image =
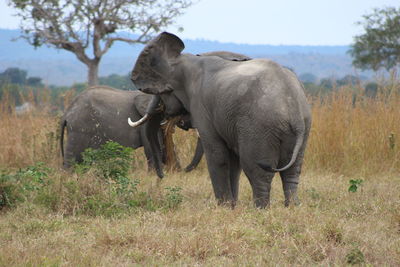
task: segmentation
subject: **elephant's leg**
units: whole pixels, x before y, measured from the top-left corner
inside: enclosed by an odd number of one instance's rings
[[[253,194],[253,199],[254,203],[257,208],[264,208],[269,206],[270,200],[271,183],[275,173],[273,172],[266,171],[259,167],[257,163],[261,161],[266,163],[271,166],[275,168],[278,163],[279,157],[279,151],[277,151],[276,147],[269,144],[264,144],[254,143],[254,138],[247,138],[246,140],[251,141],[245,143],[242,147],[240,154],[240,160],[243,170],[248,178],[252,188]]]
[[[294,203],[295,205],[299,204],[299,201],[297,195],[297,189],[299,181],[299,178],[301,170],[301,162],[299,165],[296,161],[292,167],[287,170],[280,172],[285,200],[284,204],[288,207],[290,203]]]
[[[230,170],[230,181],[231,185],[232,195],[234,202],[233,204],[235,205],[238,199],[239,187],[239,178],[241,170],[239,157],[234,153],[232,151],[230,154],[230,164],[229,162]]]
[[[252,188],[253,194],[253,199],[254,203],[257,208],[266,208],[270,203],[270,199],[271,183],[275,173],[262,170],[257,164],[246,165],[248,164],[243,164],[243,169],[245,173],[248,178]]]
[[[295,162],[290,168],[284,171],[280,172],[285,200],[284,205],[289,206],[291,202],[298,206],[299,202],[297,194],[297,191],[302,164],[303,163],[304,153],[306,145],[306,141],[305,141],[302,146]],[[279,165],[284,166],[290,159],[292,155],[292,152],[294,145],[293,137],[290,141],[283,142],[281,148],[281,157]],[[307,140],[308,134],[305,135],[305,140]]]
[[[85,151],[86,148],[90,147],[91,140],[90,136],[84,133],[76,132],[70,132],[67,137],[67,141],[63,162],[63,166],[66,170],[67,169],[71,167],[76,163],[81,163],[82,161],[82,157],[81,153]]]
[[[230,176],[230,153],[228,149],[224,143],[217,138],[205,137],[202,141],[203,146],[206,157],[209,173],[210,175],[215,196],[219,204],[230,203],[233,207],[235,203],[233,193]]]

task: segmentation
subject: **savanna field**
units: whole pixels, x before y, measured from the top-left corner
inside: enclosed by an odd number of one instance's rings
[[[21,115],[13,113],[13,100],[4,94],[1,101],[0,128],[0,266],[130,266],[134,265],[157,266],[281,266],[302,265],[343,266],[347,265],[400,266],[400,84],[395,83],[380,88],[376,98],[364,96],[362,88],[340,88],[325,96],[308,98],[312,105],[313,123],[299,187],[300,205],[285,208],[279,175],[275,176],[272,187],[271,204],[265,211],[253,208],[251,188],[243,173],[240,182],[239,202],[234,210],[216,205],[204,158],[197,169],[189,173],[169,171],[163,180],[148,172],[143,148],[131,152],[115,147],[108,148],[118,154],[111,161],[89,163],[77,167],[75,173],[62,170],[59,143],[59,113],[48,107],[49,98],[45,89],[40,96],[31,96],[39,103],[36,109]],[[193,157],[197,134],[175,129],[174,140],[181,165],[186,166]],[[71,93],[60,100],[67,104],[71,99]],[[92,158],[98,155],[92,151]]]

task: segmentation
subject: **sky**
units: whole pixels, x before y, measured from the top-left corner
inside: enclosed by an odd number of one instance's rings
[[[242,44],[301,45],[348,45],[352,43],[354,35],[362,33],[362,27],[355,22],[362,20],[362,16],[369,13],[375,8],[380,8],[390,6],[400,7],[400,0],[262,0],[195,0],[196,4],[187,9],[184,15],[176,19],[176,25],[183,27],[184,32],[177,32],[175,26],[165,29],[175,33],[180,37],[186,39],[202,39],[223,42],[230,42]],[[12,16],[13,10],[6,5],[7,0],[0,0],[0,28],[17,29],[19,24],[19,18]]]

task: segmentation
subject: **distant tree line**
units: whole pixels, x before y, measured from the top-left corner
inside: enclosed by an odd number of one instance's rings
[[[9,84],[14,84],[32,86],[43,86],[42,81],[42,79],[38,77],[28,77],[27,72],[27,71],[17,68],[7,68],[4,72],[0,73],[0,85]]]
[[[320,79],[311,73],[305,73],[298,76],[303,83],[307,94],[315,96],[320,95],[324,95],[336,90],[341,87],[346,86],[354,88],[360,88],[364,90],[367,96],[373,97],[377,94],[378,86],[377,82],[367,82],[363,77],[359,77],[352,75],[346,75],[342,78],[328,77]]]
[[[27,71],[17,68],[9,68],[0,73],[0,100],[6,90],[9,96],[15,101],[15,105],[21,105],[27,101],[34,101],[38,103],[37,99],[40,94],[47,90],[50,102],[54,106],[63,109],[63,97],[67,91],[74,90],[76,94],[88,88],[88,83],[76,83],[71,86],[57,86],[53,85],[45,86],[41,78],[28,76]],[[365,95],[372,97],[376,95],[379,85],[375,82],[367,82],[362,78],[351,75],[347,75],[341,78],[336,78],[332,77],[320,79],[312,73],[305,73],[298,76],[303,83],[307,94],[314,96],[322,96],[334,91],[343,86],[365,90]],[[137,90],[130,79],[129,74],[125,75],[112,74],[107,76],[99,77],[99,84],[108,86],[123,90]]]
[[[87,83],[76,83],[71,86],[58,86],[52,85],[46,86],[40,77],[29,76],[26,70],[12,67],[14,68],[8,68],[2,72],[0,72],[0,101],[6,93],[16,106],[22,105],[24,102],[33,101],[38,103],[38,95],[47,90],[48,96],[49,94],[51,105],[62,106],[62,102],[59,98],[64,95],[66,91],[73,89],[77,93],[78,93],[89,87]],[[99,84],[108,86],[124,90],[136,90],[128,75],[122,75],[112,74],[104,77],[99,77]]]
[[[28,92],[36,92],[39,88],[43,88],[44,86],[40,77],[28,77],[27,71],[17,68],[7,68],[6,70],[0,73],[0,100],[7,91],[9,98],[15,101],[15,105],[20,105],[24,102],[24,98],[28,98]]]

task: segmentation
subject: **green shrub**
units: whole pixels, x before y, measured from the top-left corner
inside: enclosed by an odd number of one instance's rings
[[[174,210],[182,203],[183,199],[180,187],[165,187],[165,194],[154,196],[146,192],[138,191],[139,180],[131,178],[132,154],[132,149],[124,147],[116,143],[108,142],[98,149],[88,149],[83,152],[83,163],[74,166],[77,174],[55,173],[50,169],[39,163],[13,173],[1,172],[0,177],[0,209],[4,207],[13,207],[19,202],[29,200],[32,204],[40,205],[54,212],[60,212],[66,215],[76,215],[83,214],[91,216],[104,216],[108,217],[120,215],[140,209],[149,211],[164,210]]]
[[[52,171],[50,168],[45,167],[43,163],[39,162],[32,166],[28,166],[27,168],[18,170],[16,173],[7,173],[3,171],[0,175],[0,209],[7,207],[11,207],[15,206],[18,202],[22,202],[29,198],[32,198],[35,193],[41,190],[46,186],[50,184],[50,180],[48,178],[48,173]]]
[[[166,195],[165,204],[167,208],[172,209],[176,209],[180,204],[183,200],[183,197],[181,193],[182,188],[180,187],[174,186],[176,187],[167,187],[166,190],[168,191]]]
[[[91,168],[95,168],[98,176],[107,179],[111,179],[117,182],[119,180],[128,176],[129,170],[131,169],[133,158],[132,153],[133,149],[125,147],[117,143],[110,141],[103,145],[98,149],[87,148],[82,154],[83,162],[77,165],[76,168],[78,172],[84,172]]]
[[[24,198],[19,185],[18,187],[17,181],[15,176],[10,174],[1,173],[0,176],[0,210],[6,207],[10,207],[14,206],[17,202],[22,201]]]
[[[364,255],[358,248],[353,248],[346,256],[346,262],[349,264],[353,265],[357,264],[361,264],[365,262]]]
[[[352,179],[349,181],[350,185],[348,189],[349,192],[353,192],[353,193],[357,192],[358,188],[362,185],[363,181],[362,179],[358,179],[354,180]]]

